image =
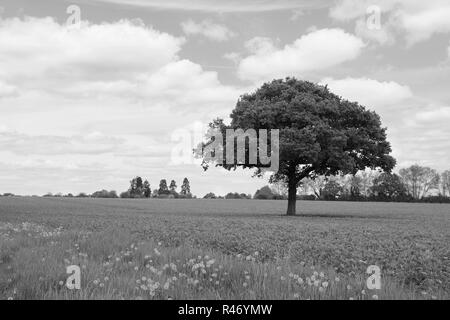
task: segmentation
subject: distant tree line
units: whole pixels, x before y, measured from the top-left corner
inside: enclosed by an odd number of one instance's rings
[[[177,190],[177,186],[176,181],[172,179],[169,186],[166,179],[162,179],[159,184],[159,188],[152,191],[150,184],[147,180],[143,180],[141,177],[137,176],[130,181],[130,186],[128,190],[120,194],[120,198],[181,198],[188,199],[193,198],[190,188],[190,183],[188,179],[184,177],[179,193]]]
[[[413,165],[409,167],[401,169],[398,174],[394,173],[382,173],[375,171],[361,171],[354,175],[324,177],[320,176],[315,179],[302,179],[296,199],[305,200],[351,201],[415,202],[450,203],[450,170],[440,173],[431,168],[417,165]],[[169,186],[166,179],[161,180],[157,189],[152,190],[149,182],[138,176],[130,180],[130,186],[128,190],[118,195],[116,191],[100,190],[91,194],[81,193],[77,195],[57,193],[58,194],[47,193],[43,197],[112,198],[178,198],[185,199],[196,198],[191,193],[189,180],[185,177],[178,192],[175,180],[171,180]],[[281,180],[257,190],[253,196],[244,193],[230,192],[223,196],[218,196],[211,192],[207,193],[203,199],[232,199],[287,200],[288,196],[288,188]],[[11,193],[5,193],[1,196],[15,196]]]
[[[400,170],[398,174],[392,173],[380,173],[376,171],[362,171],[354,175],[324,177],[322,176],[315,179],[305,179],[301,182],[297,196],[298,199],[310,200],[345,201],[375,201],[398,202],[423,202],[450,203],[450,170],[440,173],[431,168],[417,165],[414,165]],[[281,183],[274,185],[265,187],[257,191],[254,197],[256,199],[287,199],[287,188]]]
[[[141,177],[137,176],[130,181],[130,186],[128,190],[123,192],[118,195],[116,191],[113,190],[109,191],[104,189],[90,194],[82,192],[77,195],[73,195],[72,193],[65,194],[59,193],[54,194],[49,192],[42,197],[57,197],[80,198],[154,198],[183,198],[187,199],[196,198],[191,193],[189,178],[184,178],[179,193],[177,190],[177,185],[175,180],[171,180],[169,187],[166,179],[162,179],[159,184],[159,188],[152,191],[148,180],[143,180]],[[15,196],[11,193],[5,193],[1,196]]]

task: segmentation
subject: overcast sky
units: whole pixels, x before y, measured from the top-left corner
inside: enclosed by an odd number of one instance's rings
[[[219,116],[228,117],[239,96],[274,78],[290,76],[325,84],[334,92],[348,99],[357,101],[380,114],[400,168],[417,162],[440,170],[449,169],[450,147],[450,2],[446,0],[346,0],[342,1],[260,0],[94,0],[72,1],[50,0],[0,0],[0,192],[27,194],[92,192],[103,188],[125,191],[132,176],[138,175],[149,179],[153,190],[161,179],[175,179],[179,185],[185,176],[190,179],[193,193],[201,196],[210,191],[221,194],[231,191],[252,193],[268,181],[250,177],[251,171],[228,172],[217,167],[204,172],[198,164],[175,164],[170,156],[177,144],[176,132],[186,132]],[[81,26],[67,25],[67,7],[75,3],[81,10]],[[381,10],[381,29],[368,28],[373,17],[366,9],[377,4]]]

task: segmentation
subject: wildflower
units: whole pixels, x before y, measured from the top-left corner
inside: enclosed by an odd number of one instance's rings
[[[243,284],[244,289],[245,288],[249,285],[245,282]]]
[[[219,285],[219,281],[216,281],[215,284],[218,285]]]
[[[325,290],[323,287],[319,287],[319,292],[323,293]]]
[[[339,282],[340,281],[339,277],[335,277],[335,282]]]
[[[320,283],[320,281],[319,280],[315,280],[314,282],[314,286],[318,287]]]
[[[322,283],[322,287],[325,288],[327,288],[329,284],[326,280],[325,282]]]
[[[284,281],[286,278],[283,276],[280,277],[281,281]]]
[[[170,285],[170,281],[166,281],[166,282],[163,287],[165,290],[168,290]]]
[[[347,285],[347,290],[351,290],[353,288],[349,285]]]
[[[104,287],[104,283],[100,283],[99,285],[102,289]]]
[[[352,297],[350,297],[349,300],[354,300],[354,298]]]
[[[105,276],[107,277],[104,277],[104,281],[106,282],[109,281],[109,277]]]
[[[378,300],[378,295],[374,295],[373,294],[372,299],[377,300]]]
[[[303,279],[299,277],[297,280],[299,284],[303,284],[304,283]]]
[[[99,279],[98,281],[97,279],[93,281],[94,285],[98,285],[99,283]]]
[[[64,282],[63,281],[59,281],[59,285],[62,286],[64,285]]]
[[[294,296],[295,299],[298,299],[299,298],[299,294],[297,293],[295,293]]]
[[[134,266],[134,270],[137,271],[140,269],[136,266],[135,268]]]
[[[248,275],[246,275],[245,278],[246,280],[250,280],[250,276]]]
[[[257,251],[255,251],[254,255],[257,256],[259,255],[259,252]]]
[[[141,279],[143,281],[147,281],[147,279],[144,275]]]
[[[361,293],[363,295],[365,295],[366,291],[365,293],[365,290],[362,290]]]
[[[323,272],[322,272],[318,275],[322,278],[326,277],[325,276]]]
[[[438,299],[437,298],[437,297],[433,295],[430,297],[434,300]]]

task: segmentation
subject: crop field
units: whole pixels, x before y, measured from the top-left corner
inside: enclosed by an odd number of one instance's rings
[[[149,200],[1,197],[0,202],[0,299],[346,299],[449,299],[450,287],[450,205],[429,204],[365,203],[298,201],[297,217],[285,217],[286,201],[258,200]],[[81,271],[81,288],[72,290],[66,286],[66,267],[73,265],[79,266]],[[379,266],[381,270],[381,289],[368,289],[366,281],[369,276],[366,272],[369,265]]]

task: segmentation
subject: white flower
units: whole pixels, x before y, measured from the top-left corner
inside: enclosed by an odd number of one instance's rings
[[[378,295],[374,295],[373,294],[372,299],[377,300],[378,300]]]

